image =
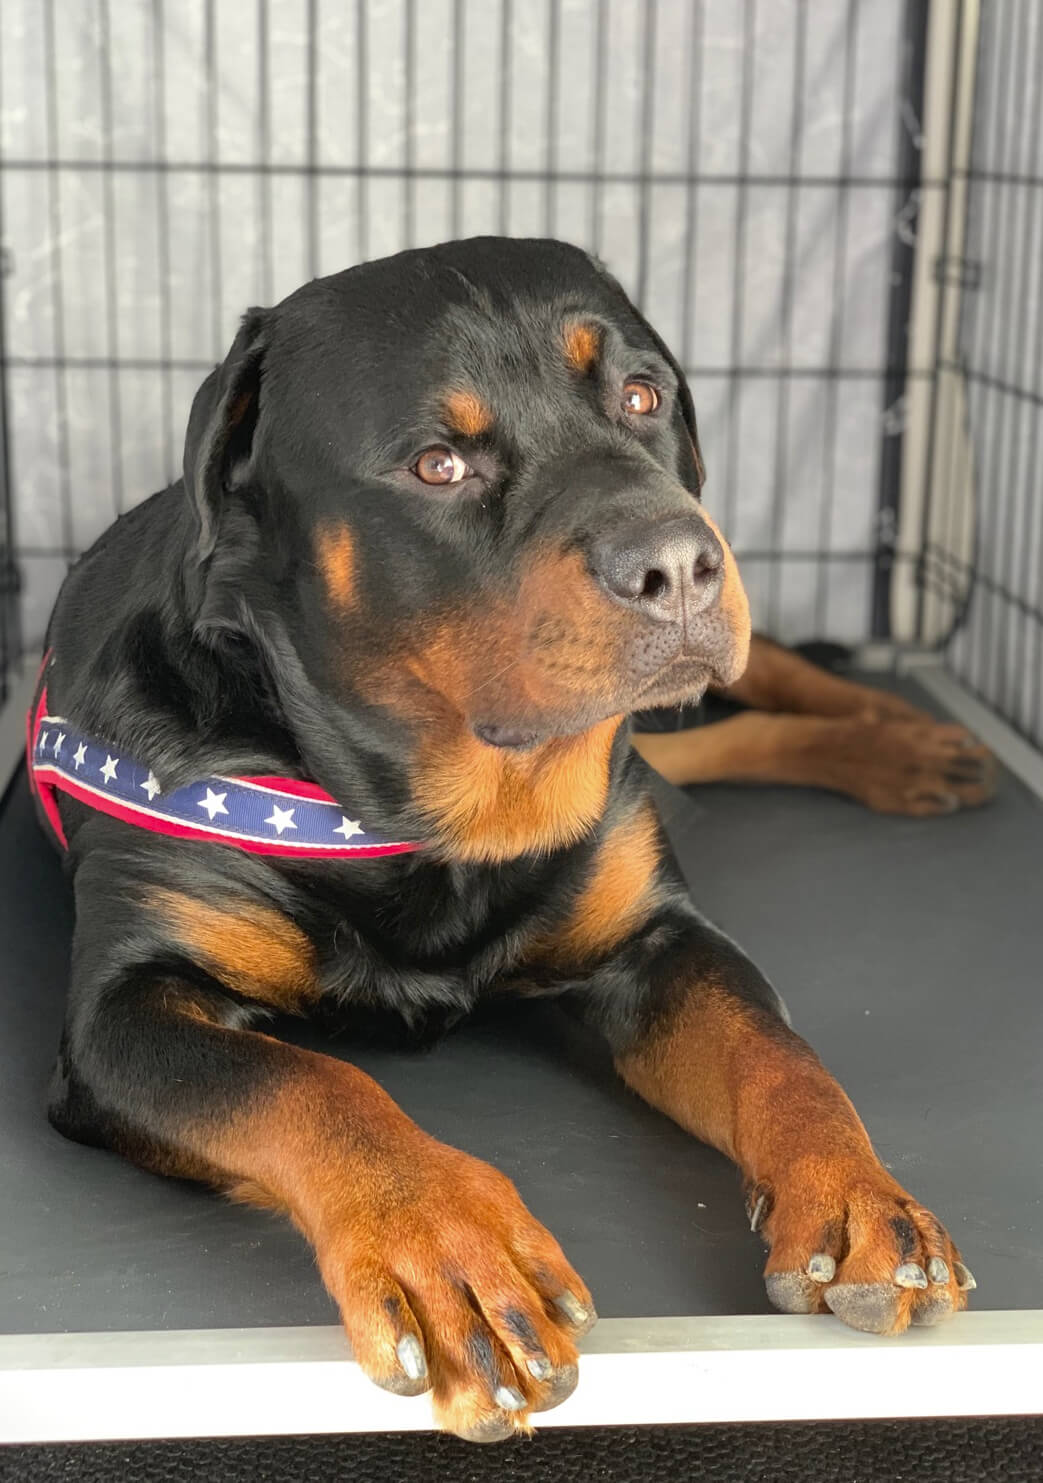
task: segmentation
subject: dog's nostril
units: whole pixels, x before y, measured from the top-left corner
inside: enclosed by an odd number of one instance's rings
[[[660,570],[654,568],[647,571],[641,593],[641,597],[653,599],[661,595],[668,585],[667,579],[664,573]]]

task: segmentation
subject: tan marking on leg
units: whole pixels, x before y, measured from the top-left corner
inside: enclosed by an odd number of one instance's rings
[[[173,890],[157,887],[148,893],[147,904],[157,913],[175,941],[192,956],[193,960],[235,991],[284,1012],[299,1013],[319,996],[316,948],[302,930],[278,911],[248,903],[215,907]]]
[[[545,936],[526,957],[531,960],[547,960],[566,969],[602,957],[632,934],[647,917],[655,900],[655,884],[661,860],[660,827],[653,804],[647,803],[608,834],[595,858],[591,873],[564,921]]]
[[[821,717],[860,717],[864,719],[926,721],[930,719],[927,713],[889,692],[862,685],[828,671],[760,634],[754,634],[751,641],[749,663],[740,680],[727,688],[727,694],[741,703],[758,709]]]
[[[678,732],[634,736],[633,745],[660,774],[677,785],[716,781],[743,781],[800,785],[840,792],[879,812],[926,816],[979,806],[992,798],[996,784],[995,766],[988,752],[959,727],[927,721],[923,724],[747,712],[709,725]]]
[[[589,1292],[550,1234],[528,1212],[511,1181],[494,1168],[425,1135],[364,1072],[343,1063],[268,1041],[281,1062],[279,1083],[261,1082],[252,1105],[237,1113],[201,1119],[182,1136],[195,1155],[195,1169],[237,1201],[286,1214],[314,1246],[319,1272],[338,1306],[357,1359],[372,1380],[403,1395],[430,1389],[440,1425],[479,1441],[527,1430],[529,1413],[561,1402],[575,1384],[577,1323],[555,1303],[565,1293],[588,1321],[595,1314]],[[518,1339],[517,1316],[528,1318],[528,1350]],[[545,1370],[535,1374],[526,1363],[530,1355],[545,1361]],[[403,1365],[403,1339],[412,1341],[410,1370]],[[229,1044],[243,1032],[218,1031]],[[516,1392],[505,1409],[502,1386]]]
[[[957,1253],[938,1221],[915,1202],[882,1165],[850,1100],[807,1045],[779,1021],[709,980],[693,982],[676,1007],[640,1044],[616,1058],[624,1079],[644,1098],[693,1133],[726,1153],[742,1170],[753,1196],[764,1201],[758,1228],[771,1248],[766,1270],[769,1297],[786,1311],[819,1311],[828,1305],[853,1327],[899,1333],[911,1322],[931,1322],[963,1305],[966,1296],[957,1289]],[[906,1289],[898,1281],[903,1263],[933,1257],[947,1263],[945,1281]],[[823,1273],[821,1257],[836,1265]]]

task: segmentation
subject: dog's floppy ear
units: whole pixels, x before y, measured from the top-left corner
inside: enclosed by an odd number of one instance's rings
[[[198,556],[201,561],[212,555],[217,538],[222,498],[228,488],[241,481],[248,467],[257,422],[267,327],[267,312],[256,308],[248,310],[225,361],[206,378],[193,400],[186,435],[183,470],[186,493],[193,504],[199,524]]]

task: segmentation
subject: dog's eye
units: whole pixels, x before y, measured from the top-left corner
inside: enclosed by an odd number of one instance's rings
[[[471,474],[472,470],[460,457],[444,446],[436,446],[423,451],[412,470],[422,482],[432,485],[450,485],[460,482]]]
[[[647,415],[658,409],[661,400],[659,392],[648,382],[641,380],[629,380],[623,388],[623,408],[630,415]]]

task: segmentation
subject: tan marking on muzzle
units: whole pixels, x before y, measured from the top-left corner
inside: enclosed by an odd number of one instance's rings
[[[721,616],[732,634],[734,645],[732,657],[727,672],[718,676],[719,684],[731,684],[740,678],[748,661],[751,632],[751,621],[748,601],[732,550],[716,523],[701,504],[698,512],[719,541],[724,558],[722,586],[718,605]]]
[[[316,558],[331,605],[336,609],[343,611],[351,608],[355,601],[355,547],[353,535],[349,528],[341,523],[329,523],[319,527],[315,535],[315,546]]]

